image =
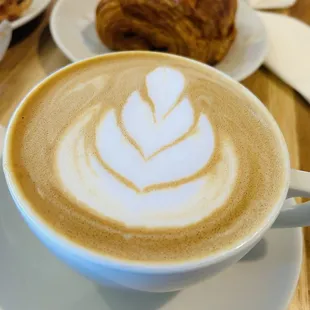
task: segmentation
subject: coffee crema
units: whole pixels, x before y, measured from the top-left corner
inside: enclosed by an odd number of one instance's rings
[[[18,111],[9,131],[9,155],[4,167],[18,187],[22,196],[36,213],[49,227],[77,244],[105,255],[127,261],[170,262],[198,259],[235,245],[258,228],[278,201],[285,187],[285,168],[280,142],[276,139],[273,126],[261,108],[250,103],[247,96],[236,89],[223,77],[199,64],[183,59],[160,54],[136,53],[110,55],[89,60],[70,66],[50,77],[29,96]]]

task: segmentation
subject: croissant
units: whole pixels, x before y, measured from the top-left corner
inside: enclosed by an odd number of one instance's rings
[[[235,17],[237,6],[237,0],[101,0],[98,5],[96,11],[96,26],[97,32],[102,42],[111,49],[116,50],[146,50],[167,52],[177,54],[188,57],[213,65],[222,60],[229,50],[236,35],[235,21]]]
[[[15,20],[20,17],[23,13],[30,5],[32,1],[33,0],[0,0],[0,22],[3,20],[7,19],[7,20],[11,21]]]

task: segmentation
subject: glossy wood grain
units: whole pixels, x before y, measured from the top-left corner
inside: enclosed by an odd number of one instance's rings
[[[49,10],[34,21],[15,31],[10,49],[0,64],[0,123],[5,127],[16,106],[28,91],[39,81],[57,69],[69,63],[67,59],[56,46],[51,37],[48,25]],[[310,171],[310,106],[298,94],[269,71],[263,67],[242,83],[262,100],[275,117],[283,132],[290,150],[291,161],[293,167]],[[309,292],[310,274],[310,228],[305,228],[304,233],[304,258],[298,286],[294,297],[291,302],[290,310],[310,310]],[[297,17],[310,25],[310,0],[298,0],[296,5],[288,10],[282,10],[281,14],[287,14]]]

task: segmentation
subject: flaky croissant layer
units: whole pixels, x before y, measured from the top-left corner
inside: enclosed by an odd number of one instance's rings
[[[163,51],[189,57],[213,65],[220,61],[227,53],[236,35],[235,22],[235,17],[237,5],[237,0],[101,0],[97,6],[96,15],[96,26],[99,37],[106,46],[114,50],[148,50]]]

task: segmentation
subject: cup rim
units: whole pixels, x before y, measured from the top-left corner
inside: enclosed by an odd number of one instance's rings
[[[69,64],[57,70],[42,80],[31,89],[18,105],[11,117],[7,129],[3,149],[3,170],[10,193],[18,209],[23,216],[40,230],[40,233],[73,255],[84,259],[96,264],[103,265],[118,270],[151,274],[176,273],[199,269],[207,266],[216,264],[233,257],[237,254],[251,249],[251,245],[255,245],[272,225],[279,214],[289,188],[290,162],[288,149],[283,135],[277,123],[272,115],[261,101],[247,88],[224,73],[215,68],[195,60],[175,55],[157,52],[143,51],[125,51],[123,52],[114,52],[109,54],[99,55]],[[66,70],[84,63],[96,61],[102,58],[117,57],[117,55],[127,55],[125,54],[151,55],[158,54],[168,58],[176,58],[189,63],[197,64],[212,72],[215,76],[219,76],[240,92],[247,96],[251,104],[257,105],[264,114],[269,123],[273,128],[273,133],[279,140],[283,152],[284,164],[286,170],[285,185],[281,194],[266,218],[256,230],[234,244],[231,248],[222,250],[202,258],[181,262],[175,262],[167,263],[163,262],[153,263],[134,261],[127,261],[116,258],[103,255],[80,245],[72,241],[59,233],[46,223],[31,207],[29,202],[25,200],[22,203],[19,198],[22,196],[17,187],[12,180],[8,172],[5,168],[5,164],[9,155],[7,149],[10,132],[12,125],[19,110],[33,93],[50,79]]]

